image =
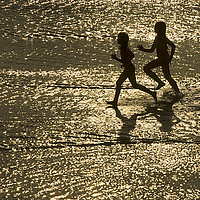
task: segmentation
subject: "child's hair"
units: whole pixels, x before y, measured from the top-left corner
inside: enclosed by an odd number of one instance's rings
[[[166,31],[166,24],[163,22],[157,22],[155,25],[155,32],[160,35],[165,35]]]
[[[123,46],[128,46],[129,37],[127,33],[123,32],[121,32],[118,34],[118,38],[121,39],[122,43],[123,41]]]

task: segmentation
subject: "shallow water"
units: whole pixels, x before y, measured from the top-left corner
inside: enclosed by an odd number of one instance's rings
[[[198,199],[200,195],[199,162],[199,143],[200,139],[199,128],[199,98],[200,79],[199,62],[199,4],[195,1],[122,1],[86,1],[82,0],[76,1],[15,1],[1,1],[0,11],[1,15],[0,84],[0,150],[1,154],[0,191],[0,199],[180,199]],[[110,59],[110,54],[118,49],[115,39],[118,31],[126,31],[130,36],[130,45],[136,56],[135,63],[138,82],[150,88],[155,88],[155,83],[141,71],[144,64],[154,58],[155,54],[144,54],[135,50],[138,43],[149,47],[154,37],[153,27],[158,18],[167,22],[167,35],[176,45],[176,52],[171,66],[171,72],[184,95],[183,99],[176,99],[168,84],[158,92],[158,101],[156,105],[151,97],[139,91],[131,89],[129,82],[125,82],[119,101],[119,106],[117,110],[107,107],[105,101],[113,99],[115,83],[121,71],[120,65]],[[161,71],[157,69],[157,73],[163,78]]]

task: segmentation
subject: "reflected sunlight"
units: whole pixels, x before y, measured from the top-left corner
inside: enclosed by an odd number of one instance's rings
[[[176,0],[55,0],[31,0],[27,1],[19,0],[1,0],[0,5],[1,18],[0,83],[0,135],[1,169],[0,178],[1,186],[0,195],[1,199],[177,199],[186,199],[191,200],[199,198],[199,177],[198,173],[199,161],[199,90],[200,86],[199,61],[199,3],[195,0],[188,1]],[[155,24],[160,19],[167,24],[167,36],[176,46],[175,54],[170,67],[172,77],[176,80],[181,91],[184,95],[182,99],[177,99],[159,68],[155,70],[159,77],[165,82],[165,86],[157,91],[158,100],[157,104],[146,94],[131,87],[129,81],[125,81],[122,87],[118,108],[107,107],[106,101],[112,99],[114,95],[115,84],[122,71],[121,65],[113,61],[110,56],[114,51],[119,56],[119,50],[116,38],[119,32],[124,31],[130,36],[130,47],[136,56],[133,60],[136,71],[136,79],[138,83],[150,89],[156,88],[156,84],[143,70],[144,66],[155,58],[155,54],[145,54],[137,50],[138,43],[150,48],[156,35],[154,29]]]

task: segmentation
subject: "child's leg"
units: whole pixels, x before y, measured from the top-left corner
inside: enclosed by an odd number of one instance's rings
[[[133,87],[133,88],[138,89],[151,95],[152,95],[152,96],[155,100],[157,103],[157,99],[156,92],[154,92],[150,90],[144,86],[141,85],[136,82],[135,72],[133,73],[130,72],[128,77]]]
[[[117,104],[119,97],[121,89],[121,86],[128,76],[127,74],[127,70],[124,70],[118,79],[116,83],[116,88],[114,100],[110,102],[106,102],[109,104],[112,104],[113,106],[117,106]]]
[[[157,59],[155,60],[154,60],[147,64],[144,68],[145,73],[147,74],[152,78],[158,83],[158,85],[156,89],[159,89],[165,85],[164,82],[161,81],[161,80],[151,69],[161,66],[161,62]]]
[[[171,76],[169,66],[169,64],[164,65],[162,66],[162,70],[164,74],[164,76],[168,81],[177,94],[180,94],[180,92],[176,82]]]

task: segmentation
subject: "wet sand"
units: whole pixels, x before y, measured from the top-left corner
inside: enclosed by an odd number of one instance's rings
[[[4,133],[1,138],[1,198],[7,199],[126,199],[198,199],[199,195],[199,112],[199,83],[192,80],[182,81],[181,89],[185,96],[178,101],[167,84],[158,94],[159,103],[155,104],[153,99],[144,93],[131,89],[128,83],[124,85],[117,110],[109,107],[105,102],[114,96],[114,86],[112,82],[102,82],[94,88],[90,85],[83,87],[74,84],[48,83],[48,78],[60,73],[44,73],[40,76],[39,73],[32,74],[24,73],[24,77],[20,75],[23,82],[29,76],[38,76],[44,78],[43,83],[37,86],[33,85],[9,84],[1,86],[1,132]],[[101,80],[106,80],[107,74],[100,73]],[[7,72],[3,73],[9,77],[13,76]],[[77,72],[70,73],[66,70],[65,74],[74,74]],[[191,83],[189,87],[185,86],[189,82]],[[95,75],[95,70],[90,74]]]
[[[2,1],[0,6],[1,16],[1,32],[0,41],[2,45],[0,52],[0,151],[1,155],[0,164],[0,199],[120,199],[160,199],[175,200],[179,199],[196,200],[200,197],[199,160],[200,141],[199,126],[200,118],[199,114],[200,86],[199,56],[198,7],[196,1],[182,2],[167,1],[163,2],[155,1],[126,2],[116,1],[114,5],[106,1],[72,1],[68,3],[55,0],[54,2],[20,1]],[[115,83],[122,70],[118,64],[110,59],[110,54],[119,50],[115,39],[118,32],[125,29],[130,35],[130,45],[136,56],[135,61],[137,82],[151,89],[156,87],[155,83],[143,73],[143,66],[155,57],[155,53],[149,55],[136,51],[137,43],[147,46],[151,44],[154,36],[153,27],[156,20],[164,18],[168,25],[168,36],[176,45],[176,52],[170,67],[172,75],[177,82],[184,97],[180,99],[176,98],[168,83],[158,92],[158,103],[155,103],[152,97],[142,92],[132,89],[129,82],[125,82],[120,96],[118,109],[113,109],[106,104],[106,100],[113,100]],[[164,80],[163,74],[157,68],[156,73]]]

